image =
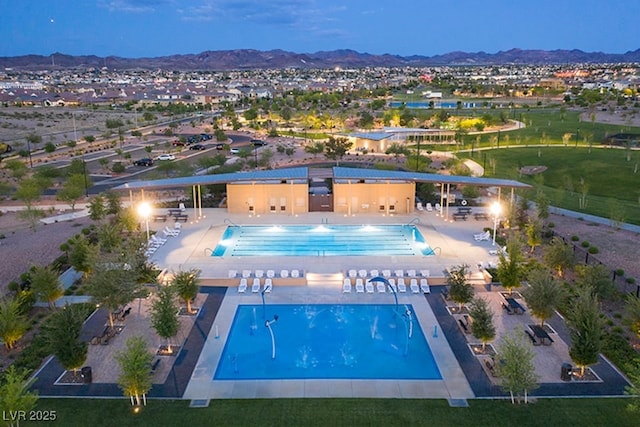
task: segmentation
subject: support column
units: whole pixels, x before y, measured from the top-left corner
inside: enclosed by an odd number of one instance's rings
[[[194,221],[197,217],[197,200],[196,189],[196,185],[193,185],[192,188],[192,195],[193,205],[193,209]]]
[[[447,196],[446,201],[447,199],[446,206],[446,213],[445,220],[449,221],[449,214],[450,188],[450,183],[447,183]]]
[[[440,183],[441,188],[440,201],[440,212],[437,214],[440,215],[442,218],[444,215],[444,188],[445,184],[444,183]]]
[[[202,198],[201,189],[201,185],[198,185],[198,197],[199,215],[200,220],[202,217]]]

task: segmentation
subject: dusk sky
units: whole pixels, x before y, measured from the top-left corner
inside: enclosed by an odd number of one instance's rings
[[[35,54],[48,55],[55,52],[76,55],[120,56],[133,58],[195,53],[211,50],[250,49],[264,50],[279,49],[301,53],[311,53],[324,50],[351,49],[365,53],[431,56],[456,51],[493,53],[513,48],[530,49],[578,49],[588,52],[622,53],[640,48],[640,0],[541,0],[529,1],[497,0],[396,0],[392,1],[360,0],[0,0],[0,56]]]

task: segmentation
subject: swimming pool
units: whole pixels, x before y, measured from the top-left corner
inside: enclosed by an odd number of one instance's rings
[[[352,256],[433,255],[433,251],[415,225],[329,225],[325,224],[320,226],[302,225],[253,226],[228,226],[220,239],[211,256]]]
[[[422,330],[416,319],[411,305],[367,305],[363,304],[331,305],[326,304],[300,305],[269,304],[265,305],[239,305],[213,380],[289,379],[443,379]]]

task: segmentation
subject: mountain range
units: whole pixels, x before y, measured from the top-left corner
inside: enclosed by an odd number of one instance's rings
[[[479,52],[471,53],[457,51],[435,56],[403,56],[387,54],[379,55],[363,53],[348,49],[307,53],[298,53],[281,50],[262,51],[247,49],[208,51],[196,54],[185,54],[143,58],[126,58],[115,56],[100,57],[93,55],[76,56],[56,53],[47,56],[37,55],[29,55],[9,57],[0,57],[0,69],[16,69],[27,70],[50,69],[84,68],[88,67],[118,69],[212,70],[271,69],[293,68],[310,69],[379,67],[487,65],[502,65],[513,64],[528,65],[591,63],[640,63],[640,49],[620,54],[614,54],[599,52],[586,52],[579,50],[532,50],[514,49],[493,53]]]

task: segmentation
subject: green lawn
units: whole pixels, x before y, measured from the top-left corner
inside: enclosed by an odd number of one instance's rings
[[[547,170],[542,175],[542,187],[547,194],[552,205],[596,215],[606,218],[612,218],[612,213],[621,212],[625,222],[640,224],[640,151],[630,151],[630,161],[626,161],[627,152],[623,149],[595,148],[550,146],[545,147],[513,148],[475,152],[473,159],[485,167],[485,174],[489,177],[508,178],[535,185],[536,177],[520,175],[518,171],[523,166],[546,166]],[[580,209],[578,202],[583,181],[587,189],[587,209]],[[470,156],[469,152],[460,156]]]
[[[281,399],[225,400],[211,401],[209,408],[188,408],[188,401],[151,401],[137,414],[133,414],[128,400],[80,399],[40,399],[37,410],[57,410],[57,421],[45,425],[84,426],[175,426],[179,425],[202,426],[219,425],[223,426],[278,425],[303,426],[370,426],[374,425],[395,426],[539,426],[636,426],[640,424],[640,415],[628,412],[625,408],[628,401],[624,399],[543,399],[536,403],[525,405],[512,405],[507,401],[483,400],[471,400],[469,408],[452,408],[443,400],[371,399]],[[34,422],[20,424],[26,426],[38,424]]]

